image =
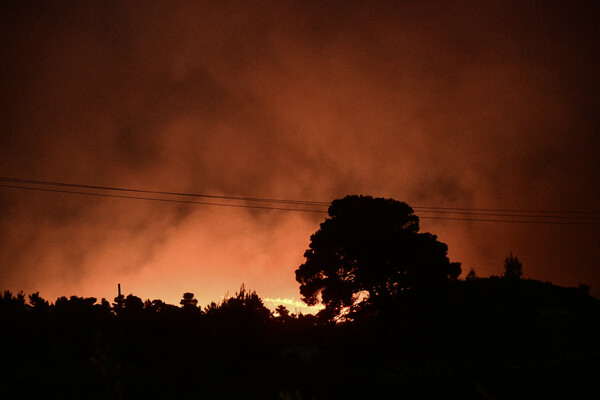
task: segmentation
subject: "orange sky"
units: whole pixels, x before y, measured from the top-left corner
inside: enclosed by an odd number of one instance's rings
[[[9,1],[1,4],[0,77],[2,84],[0,176],[181,192],[329,201],[352,193],[389,197],[417,206],[600,211],[598,84],[598,12],[593,2],[537,2],[501,1],[481,6],[469,1],[417,2],[204,2],[26,2]],[[184,291],[192,291],[203,305],[235,291],[242,282],[265,298],[300,299],[294,273],[323,215],[182,205],[0,189],[0,289],[35,291],[50,299],[73,294],[113,299],[119,281],[125,293],[177,303]],[[533,225],[421,220],[421,227],[449,245],[450,260],[462,262],[464,274],[473,267],[481,277],[501,273],[503,260],[512,251],[524,263],[524,276],[565,285],[589,284],[596,296],[600,295],[599,225]]]

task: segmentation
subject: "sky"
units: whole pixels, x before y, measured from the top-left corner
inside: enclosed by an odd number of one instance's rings
[[[523,262],[524,277],[567,286],[590,285],[592,294],[600,297],[600,150],[598,9],[594,1],[523,2],[519,1],[363,1],[3,1],[0,7],[0,177],[163,191],[329,202],[352,193],[391,198],[419,207],[582,211],[586,224],[533,224],[421,219],[421,230],[434,233],[449,246],[449,260],[462,262],[463,278],[472,267],[479,276],[501,275],[504,260],[511,252]],[[114,299],[119,282],[124,293],[178,304],[183,292],[193,292],[203,306],[235,292],[242,283],[265,299],[269,308],[283,302],[292,310],[303,310],[294,272],[325,214],[156,202],[15,189],[0,187],[0,290],[35,292],[50,300],[69,295]]]

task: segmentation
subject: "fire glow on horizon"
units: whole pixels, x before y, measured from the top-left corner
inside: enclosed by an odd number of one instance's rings
[[[598,85],[598,12],[587,4],[562,1],[542,6],[515,1],[479,5],[467,0],[430,3],[385,1],[344,4],[308,0],[301,2],[96,2],[83,5],[9,2],[1,7],[3,105],[0,109],[0,176],[87,184],[219,195],[329,201],[352,193],[393,198],[413,206],[600,211]],[[183,292],[193,292],[201,305],[220,300],[227,291],[234,292],[242,283],[265,299],[299,299],[294,273],[324,215],[152,202],[0,189],[0,290],[36,292],[49,300],[71,295],[114,298],[117,283],[123,284],[123,293],[178,304]],[[448,245],[450,260],[462,262],[463,276],[472,267],[480,277],[499,273],[509,251],[523,260],[524,276],[566,285],[588,284],[596,296],[600,293],[599,225],[515,224],[422,219],[421,230],[432,232]]]

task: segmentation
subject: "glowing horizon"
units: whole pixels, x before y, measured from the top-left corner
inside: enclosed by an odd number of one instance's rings
[[[183,2],[174,4],[135,1],[119,4],[100,2],[76,8],[38,3],[7,4],[1,16],[3,105],[0,110],[0,176],[104,186],[243,197],[331,200],[354,194],[391,198],[416,206],[550,210],[590,210],[600,217],[598,88],[595,12],[563,0],[545,8],[513,1],[483,5],[461,0],[429,5],[402,2],[352,3],[337,7],[311,0],[298,3]],[[325,215],[155,202],[0,188],[0,290],[36,292],[51,301],[62,295],[113,299],[117,282],[126,294],[178,304],[183,292],[194,292],[200,304],[208,304],[244,283],[264,299],[299,299],[294,273]],[[420,227],[448,245],[450,261],[462,262],[463,276],[472,267],[480,277],[501,273],[503,260],[511,251],[523,262],[524,276],[566,286],[589,285],[594,296],[600,296],[599,225],[518,224],[421,219]]]

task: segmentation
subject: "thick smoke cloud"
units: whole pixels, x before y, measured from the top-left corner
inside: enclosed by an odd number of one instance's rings
[[[2,5],[1,123],[0,176],[174,191],[326,201],[352,193],[391,197],[419,206],[560,210],[599,210],[598,64],[597,13],[591,3],[538,5],[510,1],[478,6],[470,2],[394,2],[373,4],[356,2],[90,2],[8,2]],[[1,189],[0,194],[0,280],[4,289],[38,291],[49,297],[74,294],[113,298],[116,282],[144,298],[162,298],[175,303],[183,291],[194,291],[204,305],[244,282],[264,297],[299,298],[293,272],[323,216],[156,203]],[[425,220],[420,224],[449,245],[451,258],[483,275],[499,274],[504,257],[511,251],[524,262],[525,276],[567,285],[587,283],[599,294],[598,225],[582,226],[477,223]]]

